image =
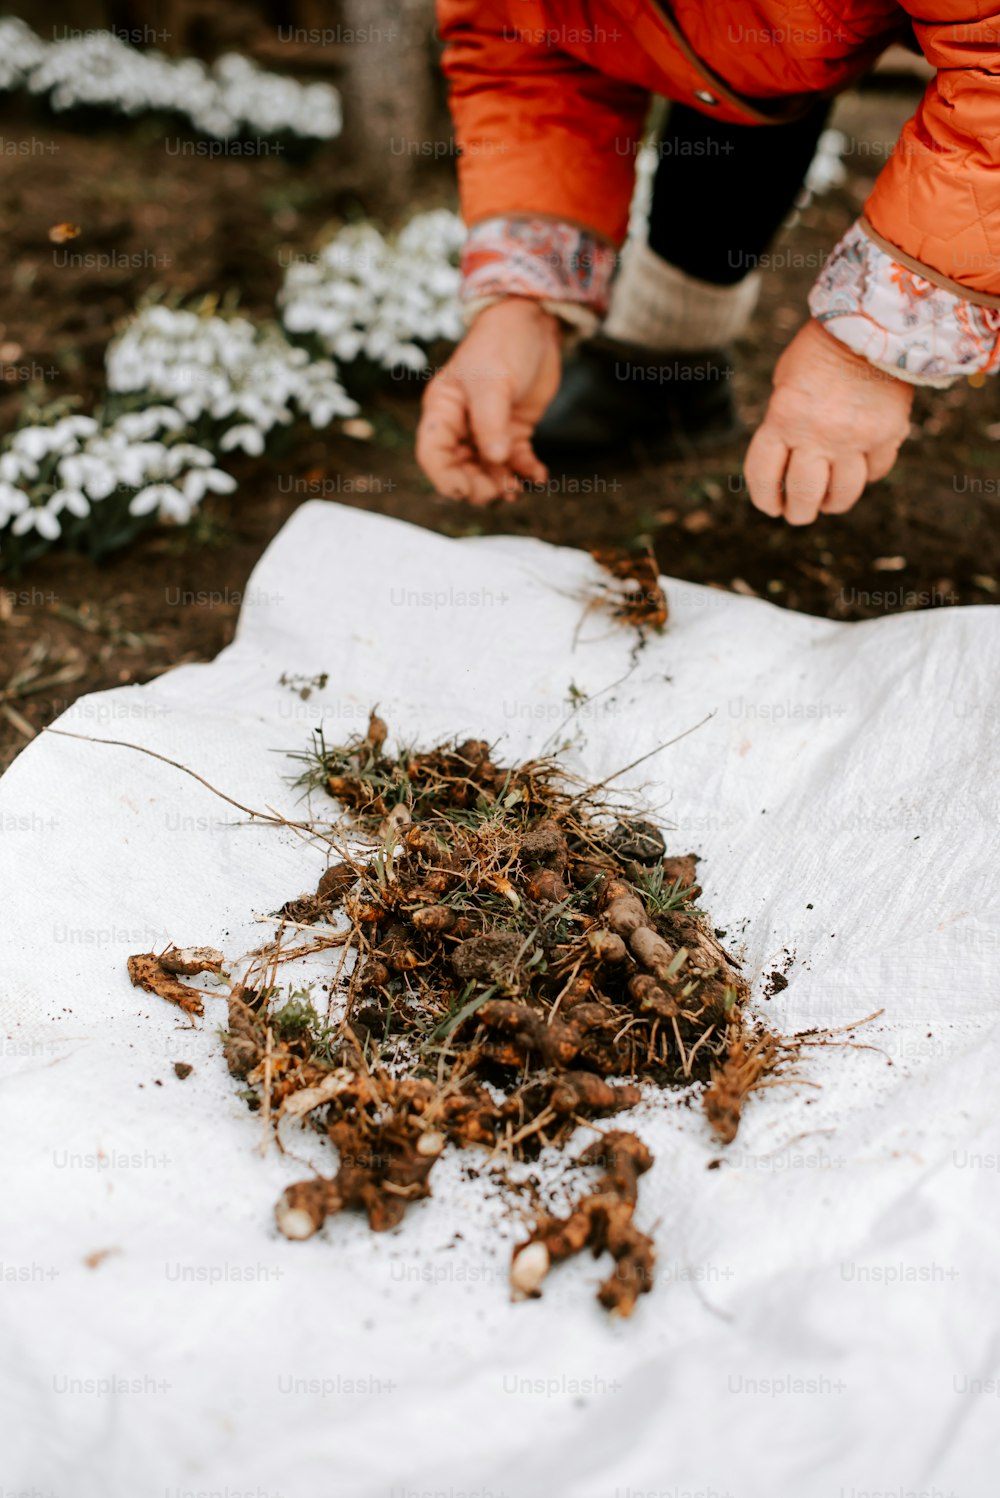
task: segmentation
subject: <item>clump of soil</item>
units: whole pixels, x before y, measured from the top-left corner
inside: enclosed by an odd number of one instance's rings
[[[306,1238],[342,1209],[362,1210],[375,1232],[398,1224],[410,1203],[430,1195],[430,1173],[447,1146],[484,1148],[509,1161],[533,1159],[543,1147],[566,1147],[582,1125],[598,1136],[577,1160],[600,1171],[594,1186],[562,1219],[543,1210],[528,1240],[513,1254],[512,1289],[520,1297],[537,1295],[549,1266],[584,1250],[610,1253],[616,1267],[598,1295],[608,1310],[627,1316],[652,1282],[655,1246],[633,1223],[640,1176],[653,1161],[634,1133],[594,1127],[637,1104],[642,1083],[665,1089],[703,1083],[706,1123],[724,1143],[735,1136],[745,1098],[789,1059],[787,1043],[750,1024],[747,983],[698,907],[694,854],[668,854],[662,832],[602,786],[579,785],[550,759],[502,767],[484,740],[470,739],[424,751],[387,749],[388,726],[373,712],[366,734],[329,748],[320,735],[305,761],[302,784],[323,789],[344,808],[351,849],[326,870],[315,892],[285,903],[277,940],[256,954],[254,968],[229,990],[225,1056],[271,1134],[287,1114],[322,1132],[338,1152],[336,1174],[302,1181],[286,1190],[275,1211],[280,1229],[290,1238]],[[327,946],[341,949],[330,992],[340,1002],[326,1018],[303,995],[280,1003],[273,977],[279,961]],[[176,974],[200,964],[220,973],[215,952],[170,950],[150,982],[151,957],[129,959],[134,978],[176,1004]],[[291,955],[281,945],[289,922],[307,938]]]

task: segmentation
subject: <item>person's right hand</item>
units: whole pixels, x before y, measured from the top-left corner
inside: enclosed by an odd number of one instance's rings
[[[530,441],[533,430],[556,393],[560,379],[560,324],[535,300],[511,296],[481,311],[466,337],[426,390],[416,444],[417,460],[431,482],[444,495],[480,506],[497,497],[515,499],[523,480],[543,484],[548,470],[535,456]]]

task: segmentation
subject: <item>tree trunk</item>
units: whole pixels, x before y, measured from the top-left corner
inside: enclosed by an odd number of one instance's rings
[[[435,81],[437,61],[433,0],[341,0],[340,11],[345,40],[350,48],[341,85],[344,98],[345,145],[364,192],[371,192],[390,210],[399,210],[410,201],[418,170],[449,150],[450,133],[441,112],[441,92]]]

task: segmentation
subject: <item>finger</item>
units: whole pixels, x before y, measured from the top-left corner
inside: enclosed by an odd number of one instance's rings
[[[521,478],[517,473],[509,472],[505,479],[499,496],[506,502],[513,503],[519,498],[524,489],[524,484]]]
[[[497,498],[502,489],[494,479],[477,465],[469,464],[470,479],[469,500],[472,505],[477,507],[485,505]]]
[[[548,478],[548,468],[536,456],[528,438],[522,438],[514,442],[510,458],[510,467],[515,474],[532,483],[545,483]]]
[[[496,465],[483,465],[469,442],[463,442],[458,445],[455,469],[460,475],[460,483],[463,490],[461,497],[474,505],[482,506],[497,498],[511,499],[516,498],[522,487],[520,479],[510,469]]]
[[[830,514],[839,514],[850,510],[863,493],[868,477],[868,466],[863,454],[855,452],[833,461],[827,494],[821,505],[822,512]]]
[[[868,482],[875,482],[886,476],[891,470],[894,465],[899,449],[899,443],[891,440],[872,449],[867,455],[867,472]]]
[[[744,463],[744,474],[751,501],[757,509],[773,517],[779,517],[782,512],[783,490],[783,478],[790,453],[786,444],[765,425],[758,429],[750,443]]]
[[[817,453],[796,449],[791,454],[785,476],[785,492],[784,517],[789,524],[800,526],[811,524],[816,518],[827,493],[830,480],[831,466],[829,460]]]
[[[509,468],[490,467],[486,471],[492,486],[492,498],[499,498],[506,502],[513,502],[519,497],[523,487],[521,480],[516,473]]]
[[[434,380],[428,387],[424,400],[423,411],[417,434],[415,454],[421,468],[440,493],[456,499],[470,498],[471,467],[469,455],[467,413],[460,389],[451,382]]]
[[[469,393],[469,422],[474,442],[484,466],[492,464],[504,465],[508,463],[512,443],[511,420],[511,396],[505,381],[491,377],[474,386]]]

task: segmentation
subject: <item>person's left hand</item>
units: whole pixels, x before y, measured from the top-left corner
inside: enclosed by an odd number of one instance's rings
[[[854,505],[868,483],[885,476],[893,466],[899,448],[908,433],[913,387],[868,363],[826,332],[816,320],[809,320],[798,333],[776,364],[773,390],[765,417],[749,446],[743,469],[753,504],[763,512],[796,525],[810,525],[818,515],[844,513]]]

